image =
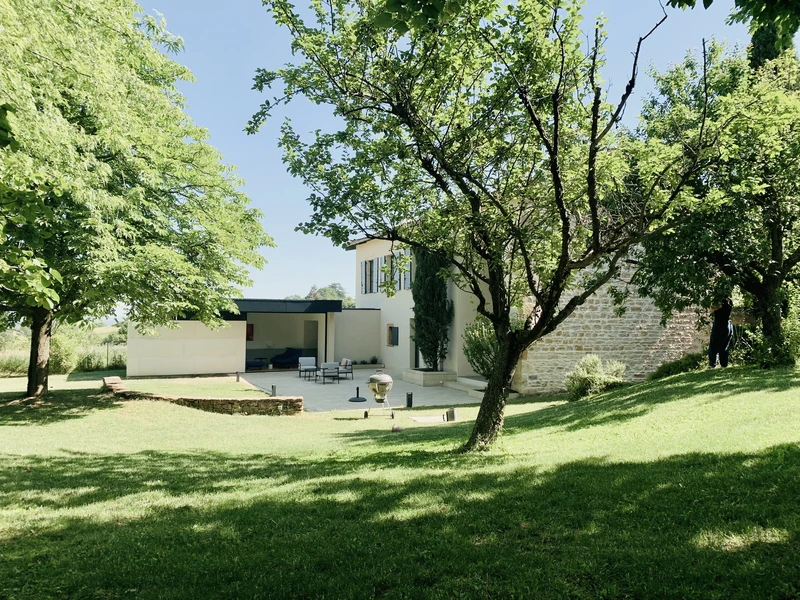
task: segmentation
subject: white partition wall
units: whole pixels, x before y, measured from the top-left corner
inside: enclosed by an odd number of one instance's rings
[[[134,324],[129,324],[127,348],[127,376],[211,374],[245,371],[246,332],[246,321],[227,321],[227,327],[211,330],[199,321],[182,321],[177,329],[159,328],[154,336],[144,336],[137,332]]]
[[[381,323],[381,311],[370,309],[346,309],[334,316],[335,330],[335,339],[333,356],[329,359],[339,361],[344,357],[354,361],[368,360],[373,356],[379,356],[381,351],[380,341]]]

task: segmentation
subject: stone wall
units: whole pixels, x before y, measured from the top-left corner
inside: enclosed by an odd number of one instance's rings
[[[686,312],[676,315],[665,328],[660,325],[661,314],[648,298],[632,297],[627,304],[627,311],[623,317],[615,316],[612,300],[605,287],[591,297],[560,325],[557,330],[534,343],[522,356],[514,377],[514,389],[527,394],[564,390],[564,377],[585,354],[596,354],[604,360],[615,359],[627,364],[626,379],[633,381],[641,380],[663,363],[677,359],[690,352],[699,352],[708,334],[696,329],[697,318],[694,312]]]
[[[227,414],[262,415],[278,416],[300,414],[303,409],[303,397],[296,397],[280,396],[261,398],[219,398],[185,397],[147,393],[127,389],[120,377],[104,377],[103,381],[104,387],[115,395],[132,399],[162,400],[176,404],[211,412]]]

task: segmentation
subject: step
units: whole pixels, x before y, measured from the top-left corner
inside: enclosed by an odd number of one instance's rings
[[[468,377],[460,377],[456,380],[460,383],[473,389],[484,389],[488,383],[485,380]]]
[[[473,386],[467,385],[458,381],[443,381],[443,386],[460,391],[467,392],[474,391],[476,388]]]
[[[484,390],[472,390],[468,392],[470,397],[478,400],[482,400],[484,395]],[[515,399],[519,397],[519,394],[515,392],[511,392],[508,396],[509,400]]]

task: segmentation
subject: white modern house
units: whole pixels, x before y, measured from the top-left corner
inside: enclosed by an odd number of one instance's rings
[[[244,371],[249,361],[267,361],[289,349],[301,350],[303,356],[315,356],[318,363],[348,358],[354,361],[367,361],[376,356],[389,370],[401,371],[425,366],[413,342],[414,319],[411,286],[414,275],[413,256],[395,248],[387,241],[364,238],[352,242],[347,248],[355,253],[356,309],[343,309],[340,301],[253,299],[235,300],[241,314],[226,316],[227,326],[213,331],[198,321],[181,321],[176,329],[161,328],[156,335],[140,335],[132,325],[129,329],[127,375],[132,376],[230,373]],[[678,314],[665,328],[660,325],[660,313],[648,298],[633,298],[628,303],[628,312],[622,317],[615,316],[613,304],[605,289],[601,289],[562,324],[558,330],[535,343],[524,354],[515,373],[514,388],[525,393],[562,389],[564,375],[584,354],[595,353],[605,359],[620,360],[628,365],[628,378],[641,379],[662,363],[699,349],[701,337],[696,330],[694,314]],[[474,297],[448,282],[448,293],[454,304],[454,318],[450,328],[449,353],[443,368],[461,377],[476,375],[463,353],[462,331],[476,316]],[[401,277],[395,276],[394,295],[387,295],[380,286],[386,282],[385,265],[392,269],[399,253],[404,253],[411,266]]]

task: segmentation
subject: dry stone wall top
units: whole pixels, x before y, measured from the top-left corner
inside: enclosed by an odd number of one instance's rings
[[[134,399],[160,400],[205,411],[226,414],[263,415],[279,416],[300,414],[303,409],[303,397],[280,396],[261,398],[218,398],[184,397],[141,392],[127,389],[120,377],[103,377],[103,387],[118,396]]]

